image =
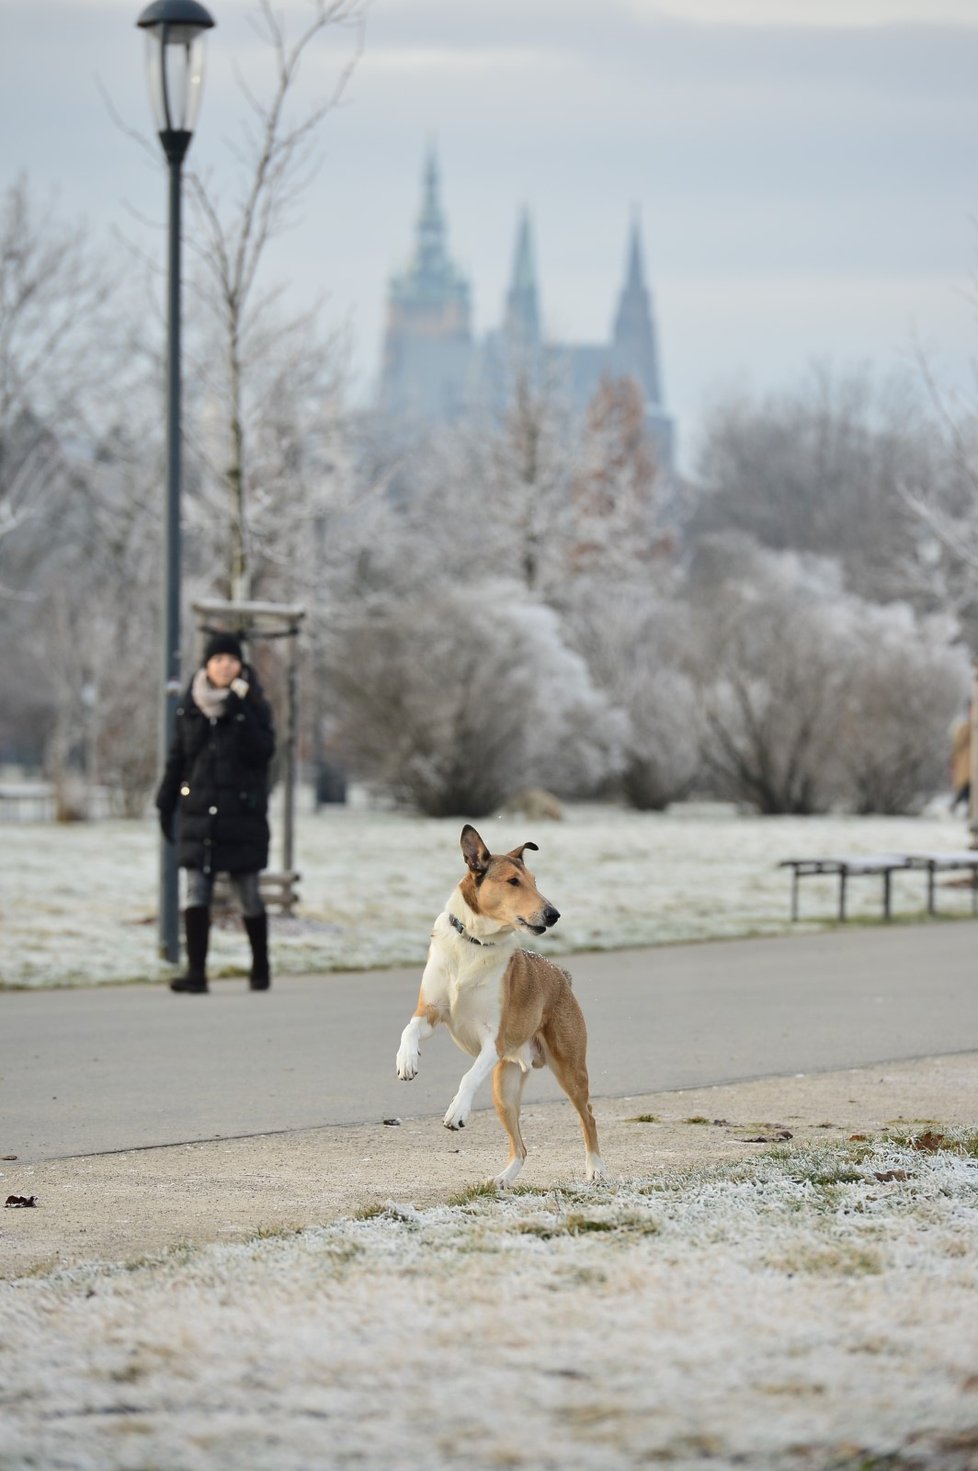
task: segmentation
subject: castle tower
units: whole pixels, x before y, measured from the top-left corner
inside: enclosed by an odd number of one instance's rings
[[[471,368],[472,342],[469,284],[453,264],[448,254],[446,225],[441,205],[438,164],[433,149],[426,161],[413,255],[405,271],[390,281],[379,402],[384,412],[425,420],[453,418],[462,408]]]

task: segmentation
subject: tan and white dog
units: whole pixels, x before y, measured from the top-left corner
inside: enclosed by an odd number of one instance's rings
[[[396,1060],[397,1077],[407,1082],[418,1074],[421,1044],[442,1021],[459,1047],[476,1059],[464,1076],[443,1120],[448,1129],[464,1128],[479,1087],[492,1072],[495,1108],[510,1140],[509,1162],[493,1182],[500,1188],[514,1183],[527,1153],[520,1129],[520,1108],[526,1075],[531,1067],[549,1066],[579,1114],[585,1142],[587,1180],[604,1176],[589,1094],[586,1023],[566,972],[538,954],[517,948],[520,933],[542,934],[559,920],[559,912],[541,895],[522,857],[525,850],[538,848],[530,841],[506,854],[493,856],[473,826],[463,827],[460,845],[468,870],[434,924],[416,1012],[404,1030]]]

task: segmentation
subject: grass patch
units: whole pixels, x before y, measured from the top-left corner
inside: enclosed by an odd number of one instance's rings
[[[655,1124],[661,1122],[661,1118],[655,1114],[647,1113],[629,1117],[624,1120],[625,1123],[648,1124]]]
[[[303,1234],[305,1228],[300,1225],[282,1225],[259,1227],[243,1239],[247,1244],[264,1241],[275,1240],[287,1240]]]
[[[960,1143],[961,1152],[968,1157],[978,1159],[978,1129],[973,1129],[965,1132],[962,1137]]]
[[[768,1258],[768,1265],[775,1269],[790,1274],[819,1275],[848,1278],[882,1274],[883,1262],[880,1253],[866,1246],[853,1243],[828,1243],[824,1244],[800,1243],[790,1250]]]
[[[947,1152],[961,1157],[978,1158],[978,1129],[947,1125],[935,1120],[915,1120],[905,1121],[901,1120],[887,1127],[886,1138],[888,1142],[923,1153]]]
[[[499,1192],[493,1182],[483,1182],[465,1188],[448,1198],[447,1205],[454,1207],[463,1207],[483,1199],[497,1199]]]
[[[659,1234],[661,1227],[657,1220],[643,1214],[627,1213],[617,1217],[597,1217],[577,1212],[570,1212],[557,1219],[525,1219],[515,1224],[516,1234],[532,1236],[542,1240],[549,1240],[561,1237],[579,1238],[590,1234],[607,1235],[653,1236]]]
[[[354,1214],[352,1219],[357,1222],[366,1222],[387,1216],[389,1212],[387,1206],[377,1203],[366,1205],[358,1209]]]

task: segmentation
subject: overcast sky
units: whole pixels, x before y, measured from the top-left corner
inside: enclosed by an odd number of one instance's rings
[[[368,10],[365,50],[340,108],[324,126],[322,165],[291,232],[277,244],[271,266],[297,296],[327,296],[326,320],[351,322],[358,391],[365,392],[377,369],[387,278],[410,254],[426,145],[438,147],[452,254],[471,280],[478,329],[497,323],[510,268],[517,211],[525,202],[533,215],[544,321],[551,334],[583,342],[606,338],[622,278],[629,217],[640,214],[658,329],[665,399],[678,420],[684,462],[690,463],[699,416],[710,398],[738,384],[760,391],[795,382],[811,359],[870,364],[881,373],[910,364],[919,346],[938,380],[961,391],[969,381],[978,333],[973,291],[978,255],[978,7],[971,0],[427,0],[375,0]],[[112,120],[98,84],[127,124],[150,133],[136,0],[0,0],[0,112],[4,187],[23,171],[42,198],[56,192],[63,214],[152,239],[136,217],[166,218],[161,169]],[[243,113],[234,64],[258,90],[268,70],[251,28],[252,0],[205,0],[218,25],[210,34],[205,96],[189,163],[220,176]],[[350,50],[349,35],[333,35],[304,72],[305,89],[325,86]],[[303,0],[287,0],[277,8],[300,15]]]

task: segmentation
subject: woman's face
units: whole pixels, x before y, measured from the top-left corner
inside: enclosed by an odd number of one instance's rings
[[[234,655],[227,653],[220,653],[211,657],[206,664],[206,672],[210,683],[218,688],[227,688],[241,671],[242,664]]]

